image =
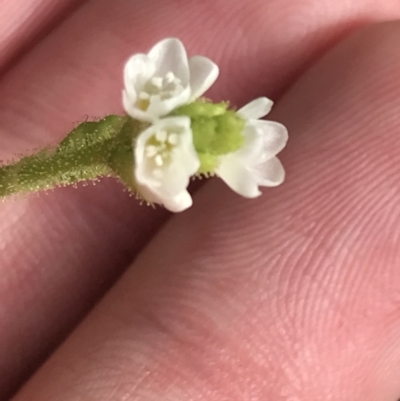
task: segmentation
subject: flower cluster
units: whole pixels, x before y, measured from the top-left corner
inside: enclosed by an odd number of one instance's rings
[[[195,56],[189,59],[183,45],[178,39],[170,38],[157,43],[147,54],[137,54],[132,56],[125,65],[124,78],[123,103],[126,113],[134,119],[148,123],[149,127],[139,134],[134,143],[134,174],[135,184],[141,196],[148,202],[162,204],[169,210],[175,212],[183,211],[192,205],[192,199],[187,189],[191,176],[204,172],[217,175],[236,192],[248,198],[254,198],[261,194],[258,186],[275,186],[283,183],[285,172],[280,162],[275,155],[282,150],[286,143],[288,135],[285,127],[280,123],[261,120],[270,110],[273,102],[266,98],[258,98],[236,112],[227,110],[227,104],[213,104],[199,99],[217,79],[219,72],[218,66],[207,57]]]

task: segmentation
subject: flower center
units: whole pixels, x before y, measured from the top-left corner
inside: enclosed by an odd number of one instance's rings
[[[145,155],[148,161],[151,173],[155,179],[161,179],[164,174],[163,170],[170,163],[171,159],[171,154],[173,150],[179,142],[179,134],[174,131],[168,131],[165,129],[160,129],[150,138],[148,140],[145,147]]]
[[[139,93],[137,105],[139,108],[145,111],[149,106],[153,97],[157,97],[162,100],[174,97],[180,94],[184,90],[181,80],[177,77],[170,71],[164,77],[156,76],[152,77],[144,86],[142,91]]]

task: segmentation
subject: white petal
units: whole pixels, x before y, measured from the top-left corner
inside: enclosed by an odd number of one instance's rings
[[[264,152],[264,140],[262,135],[262,131],[256,128],[254,124],[247,122],[245,126],[243,131],[244,139],[244,143],[241,149],[234,153],[244,166],[252,166],[258,164],[262,160]]]
[[[152,203],[163,205],[166,209],[174,213],[183,211],[192,206],[193,203],[192,198],[188,191],[186,189],[181,192],[173,197],[165,197],[160,196],[157,192],[153,192],[148,186],[139,184],[137,187],[138,190],[142,196],[147,202]]]
[[[123,90],[123,106],[126,113],[134,119],[141,121],[152,122],[158,119],[162,113],[158,113],[159,109],[149,111],[149,110],[144,111],[136,106],[136,102],[132,102],[132,96],[129,96],[127,92]]]
[[[209,59],[205,57],[201,56],[193,56],[189,61],[190,76],[191,98],[193,100],[198,98],[204,94],[213,84],[216,80],[219,74],[219,69],[217,65]]]
[[[126,113],[133,118],[138,120],[141,121],[146,121],[150,122],[154,120],[156,118],[155,116],[144,111],[136,107],[136,100],[134,96],[128,94],[128,93],[125,89],[123,92],[123,107]]]
[[[249,120],[246,124],[243,133],[245,140],[242,148],[235,153],[242,164],[250,168],[251,168],[271,158],[283,149],[286,144],[288,138],[288,134],[286,128],[282,124],[270,121],[258,120]]]
[[[179,212],[183,211],[192,206],[193,202],[191,197],[187,190],[184,190],[176,196],[173,198],[164,200],[164,205],[166,209],[172,212]]]
[[[288,138],[288,132],[285,126],[279,123],[271,121],[259,120],[250,120],[247,124],[247,130],[245,134],[246,136],[250,130],[253,129],[257,131],[257,137],[262,138],[263,144],[262,143],[263,152],[262,161],[267,160],[274,156],[282,150],[285,146],[287,142]]]
[[[189,80],[190,76],[189,69],[188,60],[185,48],[183,44],[179,39],[173,38],[167,38],[157,43],[150,51],[148,55],[153,61],[156,67],[155,75],[164,76],[169,72],[171,72],[182,81],[183,86],[189,85]]]
[[[273,105],[273,101],[265,97],[261,97],[252,101],[240,109],[238,110],[238,114],[245,119],[258,119],[263,117],[267,115],[270,111]]]
[[[158,193],[153,192],[152,189],[145,185],[142,185],[138,183],[136,183],[136,188],[144,200],[150,203],[155,203],[162,204],[161,198],[156,194]]]
[[[125,65],[124,70],[124,81],[125,89],[129,97],[132,97],[132,103],[136,102],[138,94],[148,79],[154,74],[155,68],[154,62],[145,54],[136,54],[129,59]]]
[[[258,185],[253,175],[237,158],[234,153],[221,157],[221,163],[216,170],[216,174],[234,191],[247,198],[254,198],[262,194],[258,189]]]
[[[274,157],[259,165],[252,171],[257,179],[258,185],[270,187],[281,185],[285,178],[285,172],[283,167],[279,159]]]

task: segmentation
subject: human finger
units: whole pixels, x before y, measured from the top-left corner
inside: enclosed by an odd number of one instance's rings
[[[400,391],[398,379],[400,354],[399,261],[400,193],[397,188],[400,176],[399,98],[398,73],[400,58],[395,46],[400,36],[399,22],[366,29],[342,43],[299,80],[277,106],[274,118],[288,124],[293,139],[283,157],[288,176],[286,183],[253,202],[236,197],[217,180],[207,185],[195,196],[195,208],[172,219],[141,254],[134,264],[75,332],[21,391],[14,401],[97,399],[101,400],[172,400],[315,399],[390,400],[398,398]]]

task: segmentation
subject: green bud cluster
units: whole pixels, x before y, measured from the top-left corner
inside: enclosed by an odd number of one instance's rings
[[[183,106],[174,111],[173,115],[185,115],[191,117],[191,126],[193,134],[193,139],[195,148],[201,163],[198,174],[212,174],[218,165],[219,160],[219,156],[237,151],[243,146],[244,139],[243,132],[245,121],[234,111],[228,109],[229,105],[225,102],[219,103],[212,103],[201,100]]]

